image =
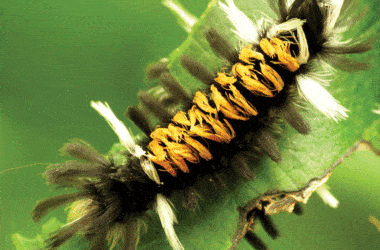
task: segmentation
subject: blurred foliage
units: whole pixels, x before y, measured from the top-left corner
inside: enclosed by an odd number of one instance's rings
[[[238,44],[237,38],[230,34],[231,25],[220,10],[212,4],[189,37],[176,24],[175,18],[156,0],[138,2],[115,0],[76,1],[72,0],[36,0],[28,2],[16,0],[2,4],[1,10],[0,47],[1,85],[1,161],[0,171],[39,162],[61,162],[69,158],[58,157],[58,149],[69,139],[75,137],[86,140],[102,153],[107,152],[117,138],[107,124],[88,106],[91,100],[106,100],[120,119],[126,107],[137,103],[136,94],[140,88],[148,89],[152,84],[143,81],[144,69],[148,63],[170,55],[171,71],[188,90],[193,92],[202,85],[179,66],[178,57],[181,53],[187,53],[208,65],[210,70],[219,70],[225,63],[211,52],[204,38],[204,31],[217,21],[219,31],[233,43]],[[288,135],[280,141],[285,160],[279,165],[264,159],[254,166],[258,179],[252,182],[238,182],[233,190],[221,190],[215,196],[215,189],[200,189],[201,197],[200,207],[194,214],[184,210],[180,204],[180,197],[174,197],[180,224],[176,228],[186,249],[225,249],[229,244],[237,223],[236,207],[266,191],[275,189],[294,190],[301,187],[312,178],[318,176],[352,145],[378,116],[370,112],[379,101],[379,62],[375,61],[369,72],[350,73],[338,72],[336,79],[328,89],[342,104],[351,110],[349,119],[336,124],[311,109],[304,112],[314,132],[307,136],[298,135],[286,125],[281,125],[282,133]],[[378,159],[371,151],[361,151],[354,154],[334,171],[329,184],[331,191],[341,202],[340,208],[334,210],[323,204],[318,197],[313,196],[305,209],[305,215],[300,217],[284,214],[273,216],[282,236],[279,240],[273,241],[259,228],[258,233],[272,249],[379,249],[380,239],[376,228],[368,219],[370,215],[379,218]],[[29,214],[36,201],[67,190],[52,191],[38,174],[44,171],[45,166],[35,166],[6,172],[0,175],[1,249],[32,249],[40,244],[47,232],[59,226],[58,220],[46,218],[39,224],[33,225]],[[151,211],[152,216],[148,220],[148,230],[142,237],[141,249],[170,249],[156,215]],[[376,22],[378,17],[378,4],[364,1],[360,5],[370,5],[370,10],[363,22],[349,34],[356,35]],[[242,0],[237,0],[236,4],[251,18],[257,17],[262,10],[269,11],[269,7],[261,2],[259,7]],[[200,16],[207,5],[207,0],[184,4],[195,16]],[[379,139],[375,129],[368,129],[363,137],[377,147]],[[73,240],[61,249],[84,249],[84,242]],[[61,210],[51,213],[61,221],[66,221]],[[370,55],[375,58],[379,55],[378,42]],[[242,242],[238,249],[250,249],[246,242]],[[125,119],[127,126],[136,127]]]

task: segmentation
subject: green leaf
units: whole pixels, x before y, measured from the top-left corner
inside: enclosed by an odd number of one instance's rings
[[[249,201],[267,192],[280,191],[292,192],[304,188],[310,180],[321,177],[328,171],[335,161],[339,158],[358,140],[362,133],[377,117],[371,110],[378,101],[380,86],[374,83],[379,82],[379,63],[375,61],[371,70],[364,72],[345,72],[337,71],[331,84],[327,89],[341,104],[350,110],[348,119],[337,123],[327,118],[314,108],[308,105],[307,109],[303,113],[310,124],[312,131],[309,135],[300,135],[286,124],[281,124],[280,150],[283,156],[283,161],[278,164],[266,158],[251,165],[258,178],[253,181],[244,181],[240,180],[228,191],[215,190],[206,185],[203,189],[198,190],[201,196],[200,207],[194,214],[182,209],[180,196],[174,198],[178,214],[179,225],[175,228],[185,249],[228,249],[232,244],[231,240],[237,227],[238,221],[237,207],[245,205]],[[222,11],[218,7],[216,1],[213,1],[193,29],[187,40],[170,55],[170,71],[185,89],[193,93],[205,86],[194,78],[180,65],[179,56],[185,53],[195,58],[213,71],[219,70],[227,64],[212,52],[204,36],[208,28],[213,27],[233,44],[239,46],[238,40],[231,31],[231,25]],[[157,221],[153,218],[155,222],[150,225],[147,233],[142,239],[139,249],[171,249],[167,242]],[[252,9],[257,7],[267,14],[269,7],[262,3],[258,6],[251,6],[245,1],[235,1],[236,5],[249,16],[253,19]],[[365,58],[376,55],[379,51],[373,50],[364,56],[359,54],[358,58]],[[370,20],[371,16],[364,20]]]
[[[103,8],[103,2],[58,1],[41,1],[19,1],[22,6],[19,10],[16,3],[5,5],[5,21],[1,33],[3,39],[1,61],[6,66],[3,74],[2,93],[7,133],[1,133],[8,138],[6,147],[11,148],[11,152],[2,150],[2,155],[6,157],[9,165],[22,165],[17,159],[28,159],[32,161],[56,162],[62,159],[55,156],[58,148],[71,137],[83,138],[103,151],[117,138],[95,111],[90,112],[89,101],[99,99],[108,101],[119,118],[131,100],[137,102],[131,89],[140,88],[144,64],[140,61],[151,60],[151,54],[160,55],[157,51],[174,48],[175,40],[163,30],[154,33],[154,37],[140,35],[157,27],[144,24],[149,15],[163,17],[162,13],[152,11],[153,1],[148,9],[141,1],[135,9],[129,9],[126,1],[108,1],[107,8]],[[281,151],[285,160],[279,165],[265,159],[253,167],[258,178],[251,182],[240,181],[228,190],[214,189],[211,184],[200,189],[200,208],[193,213],[181,208],[181,194],[173,199],[177,209],[179,224],[176,228],[186,249],[227,249],[237,226],[238,214],[236,208],[269,190],[296,190],[302,187],[312,178],[319,176],[357,140],[364,129],[378,117],[370,111],[378,101],[379,61],[374,61],[371,71],[350,73],[337,72],[336,78],[328,89],[342,104],[351,110],[349,119],[336,124],[326,119],[311,107],[304,112],[314,132],[307,136],[301,136],[286,125],[282,125]],[[232,44],[239,45],[239,41],[230,30],[232,26],[221,11],[216,8],[214,0],[184,43],[170,55],[171,72],[187,90],[194,92],[204,86],[188,74],[180,65],[177,58],[183,53],[187,53],[206,64],[210,70],[219,70],[228,64],[212,53],[204,37],[204,31],[216,23],[218,29]],[[27,172],[20,183],[20,174],[9,180],[7,174],[2,181],[1,199],[7,218],[1,218],[8,223],[14,219],[17,226],[9,226],[8,231],[21,230],[27,223],[27,214],[32,208],[36,200],[52,195],[37,175],[41,171]],[[147,220],[148,230],[142,237],[139,249],[170,249],[156,214],[152,210]],[[259,4],[240,0],[235,3],[251,18],[260,16],[260,10],[271,16],[269,8],[262,0]],[[377,18],[376,3],[372,3],[369,13],[362,23],[347,35],[360,35],[363,29],[370,27]],[[40,237],[29,239],[18,235],[15,242],[16,246],[32,249],[32,244],[41,242]],[[30,203],[23,208],[25,216],[10,215],[14,208],[18,208],[25,200]],[[139,20],[139,33],[129,32],[139,11],[143,13]],[[79,249],[77,245],[69,243],[64,245],[61,249]],[[378,45],[369,55],[377,59],[379,54]],[[318,235],[323,226],[309,234]],[[153,41],[158,41],[165,45],[160,47]],[[347,179],[343,189],[352,182]],[[125,88],[121,92],[121,82]],[[3,234],[2,242],[7,240]],[[25,188],[16,188],[17,184]],[[126,57],[131,61],[126,64]],[[359,206],[352,211],[360,210]]]
[[[59,222],[56,218],[50,218],[42,227],[41,231],[41,235],[36,236],[36,237],[31,239],[26,237],[24,237],[20,234],[13,234],[12,237],[13,244],[15,245],[17,250],[27,250],[25,249],[35,250],[40,249],[44,247],[44,240],[46,240],[46,235],[59,229],[64,224]]]
[[[380,149],[380,119],[379,119],[374,122],[373,123],[370,127],[365,130],[362,136],[362,139],[371,143],[371,144],[378,152]]]
[[[46,248],[45,240],[47,240],[50,235],[57,230],[61,228],[65,224],[60,222],[57,218],[53,217],[46,222],[41,226],[41,230],[40,234],[33,238],[28,238],[21,235],[17,233],[12,235],[12,239],[13,243],[17,250],[40,250]],[[86,240],[85,240],[80,236],[74,236],[71,240],[63,245],[59,249],[63,250],[78,249],[85,250],[90,249],[87,244]]]

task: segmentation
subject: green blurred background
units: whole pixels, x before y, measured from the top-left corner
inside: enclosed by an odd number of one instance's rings
[[[106,153],[117,139],[107,124],[89,105],[91,100],[107,101],[120,119],[126,107],[137,103],[136,93],[141,89],[147,89],[153,85],[144,81],[144,70],[148,64],[166,56],[183,42],[188,35],[177,25],[175,17],[157,0],[132,1],[104,0],[85,1],[81,0],[1,0],[0,7],[0,147],[0,249],[15,249],[10,236],[16,232],[31,239],[41,232],[41,226],[47,219],[35,225],[31,220],[30,213],[36,201],[52,195],[52,187],[46,186],[41,174],[49,163],[63,162],[69,158],[59,156],[58,151],[70,138],[80,138],[86,140],[102,153]],[[340,207],[336,209],[329,208],[314,194],[305,209],[305,215],[300,217],[281,213],[273,217],[283,237],[273,242],[259,229],[259,233],[272,249],[380,249],[380,233],[367,219],[371,215],[380,220],[380,180],[379,159],[370,151],[360,151],[336,169],[328,184],[332,193],[340,200]],[[182,1],[183,5],[197,17],[207,8],[208,0],[198,0],[189,2]],[[379,3],[369,3],[371,15],[377,16]],[[51,214],[64,222],[63,208]],[[126,119],[122,119],[135,135],[139,131]],[[72,243],[61,249],[78,249]],[[244,241],[238,249],[250,249]],[[43,164],[24,167],[37,163]]]

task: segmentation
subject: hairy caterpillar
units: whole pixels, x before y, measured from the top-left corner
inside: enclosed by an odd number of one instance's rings
[[[285,105],[291,88],[299,88],[309,101],[327,115],[335,119],[344,118],[346,110],[342,107],[314,80],[305,76],[309,71],[306,63],[320,55],[363,52],[370,49],[370,42],[334,46],[327,43],[340,9],[339,3],[320,3],[316,1],[295,1],[291,7],[287,7],[284,1],[279,1],[281,20],[261,36],[252,29],[247,33],[247,27],[242,27],[240,22],[235,25],[238,33],[243,41],[250,42],[253,46],[244,47],[235,59],[233,50],[223,56],[233,63],[231,69],[233,74],[227,75],[229,70],[222,70],[215,81],[206,77],[205,82],[212,83],[210,98],[205,98],[204,94],[197,94],[194,100],[196,105],[194,109],[189,109],[188,117],[177,118],[175,124],[165,126],[173,117],[161,109],[162,129],[155,129],[154,140],[150,143],[151,154],[147,153],[145,148],[134,144],[127,131],[111,113],[108,107],[99,103],[92,104],[112,125],[129,154],[129,163],[123,166],[113,166],[112,161],[101,156],[89,146],[81,142],[69,144],[63,149],[79,158],[89,161],[91,164],[68,162],[46,172],[49,181],[56,184],[76,187],[84,191],[78,193],[56,197],[40,203],[34,211],[34,218],[39,219],[47,210],[59,205],[78,200],[84,200],[77,209],[86,208],[85,213],[81,214],[51,239],[50,246],[57,247],[77,231],[83,231],[94,243],[94,249],[102,245],[106,234],[100,234],[99,228],[111,228],[115,224],[128,226],[129,230],[138,232],[140,225],[139,217],[156,202],[156,206],[169,239],[174,248],[180,249],[181,245],[175,235],[173,227],[174,215],[165,196],[169,196],[173,191],[191,186],[199,177],[213,171],[213,165],[209,163],[212,159],[217,163],[222,161],[221,150],[230,149],[233,155],[235,150],[231,143],[242,142],[237,138],[249,130],[259,131],[268,124],[256,117],[269,118],[270,109],[274,107],[280,108],[294,127],[302,133],[307,133],[308,129],[307,123],[295,112]],[[258,133],[257,143],[274,161],[280,161],[281,157],[268,132]],[[207,72],[202,72],[202,66],[192,59],[184,56],[182,62],[196,76],[203,77],[207,76]],[[222,8],[227,12],[241,15],[230,0],[227,5],[221,4]],[[137,242],[137,234],[129,234],[129,241],[125,243],[125,248],[133,248]],[[222,43],[214,44],[218,53],[229,45]],[[148,106],[151,101],[149,96],[142,95],[141,99]],[[200,132],[195,129],[202,121],[207,128]],[[217,34],[211,30],[207,34],[213,42]],[[239,129],[249,122],[240,120],[253,121],[248,128]],[[137,112],[130,111],[130,116],[139,117]],[[322,98],[316,97],[315,93],[322,94]],[[194,68],[200,70],[202,74],[193,71]],[[92,177],[82,180],[82,176]],[[168,75],[168,82],[173,83]],[[149,129],[144,130],[150,134]],[[167,149],[163,150],[164,144]]]

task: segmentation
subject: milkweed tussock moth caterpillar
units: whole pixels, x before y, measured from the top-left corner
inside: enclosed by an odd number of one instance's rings
[[[118,239],[123,249],[132,249],[136,247],[146,211],[150,209],[156,210],[169,241],[173,249],[184,249],[173,228],[177,220],[169,198],[173,192],[191,187],[202,177],[225,169],[238,168],[243,176],[254,177],[254,173],[242,159],[233,159],[242,151],[249,151],[249,146],[254,143],[274,161],[280,162],[282,157],[271,132],[267,130],[271,120],[280,115],[300,133],[307,134],[310,129],[307,122],[291,103],[291,95],[298,90],[302,96],[328,117],[336,121],[347,117],[346,110],[312,76],[313,69],[308,63],[326,60],[331,53],[336,57],[330,63],[343,61],[341,54],[364,52],[371,48],[371,42],[349,43],[338,42],[334,28],[344,1],[327,1],[297,0],[291,3],[280,1],[274,7],[279,17],[270,27],[261,30],[230,0],[217,3],[234,27],[233,31],[244,44],[238,51],[212,27],[204,34],[214,51],[229,62],[230,66],[214,74],[196,60],[187,55],[181,55],[181,62],[191,75],[205,83],[207,87],[192,96],[184,90],[171,74],[165,62],[150,70],[151,78],[159,76],[163,85],[171,95],[164,101],[168,103],[181,101],[185,107],[184,111],[179,111],[173,116],[172,112],[146,92],[140,93],[139,97],[143,106],[161,122],[161,126],[153,130],[148,118],[140,107],[129,107],[128,116],[152,139],[147,143],[136,143],[125,126],[113,113],[109,106],[100,102],[90,103],[107,121],[118,136],[121,144],[125,147],[126,163],[120,165],[100,154],[84,141],[74,141],[64,146],[63,151],[88,163],[70,161],[47,170],[45,174],[50,183],[80,189],[78,193],[60,195],[41,202],[35,207],[32,216],[37,221],[50,210],[67,203],[79,202],[70,213],[71,221],[48,240],[48,248],[57,248],[79,231],[89,238],[93,249],[105,248],[108,238],[112,249]],[[196,204],[196,192],[189,191],[189,208]],[[259,210],[258,215],[267,226],[271,223]],[[253,233],[246,228],[247,238],[254,238]],[[273,228],[268,230],[275,237],[276,233]]]

